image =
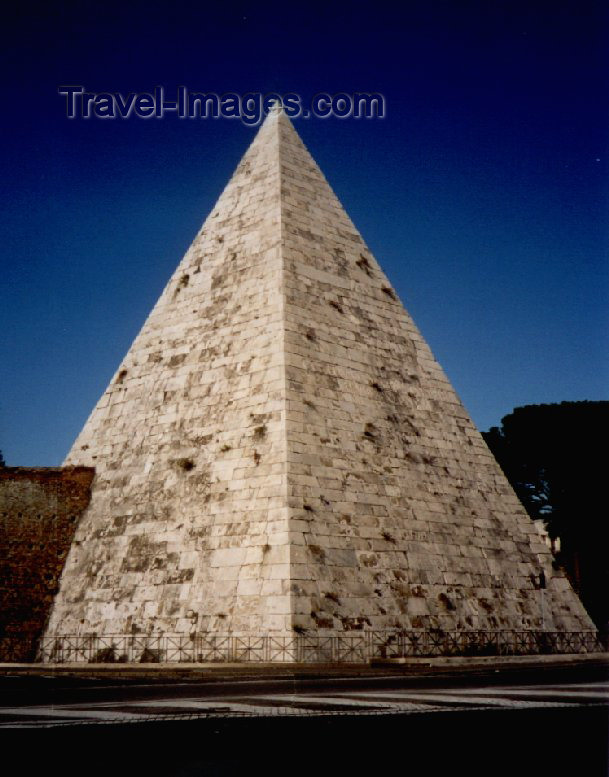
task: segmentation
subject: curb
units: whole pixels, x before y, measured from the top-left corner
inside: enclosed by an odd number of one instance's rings
[[[546,666],[578,663],[605,662],[609,665],[609,652],[602,653],[549,655],[529,656],[494,656],[472,657],[455,656],[447,657],[401,657],[382,659],[374,659],[369,662],[372,667],[385,667],[393,665],[439,667],[460,667],[467,668],[471,667],[520,666],[534,666],[539,665]]]
[[[27,676],[34,677],[66,675],[81,677],[101,676],[123,678],[153,675],[157,679],[191,676],[198,679],[220,679],[224,677],[236,682],[241,678],[279,679],[294,675],[307,676],[344,677],[378,676],[380,670],[390,670],[417,673],[421,671],[442,673],[451,670],[458,672],[500,670],[504,668],[545,668],[597,663],[603,663],[609,667],[609,653],[594,653],[590,654],[570,654],[535,656],[447,657],[404,657],[372,660],[368,663],[349,664],[281,663],[172,663],[168,664],[150,663],[104,663],[18,664],[0,663],[0,676]]]

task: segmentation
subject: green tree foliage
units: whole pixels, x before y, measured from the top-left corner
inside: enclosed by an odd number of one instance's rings
[[[584,401],[519,407],[502,419],[501,427],[493,427],[482,435],[532,519],[542,518],[551,537],[560,537],[561,549],[556,560],[563,566],[591,616],[602,630],[606,630],[609,618],[609,514],[604,486],[608,471],[605,444],[609,439],[609,402]]]

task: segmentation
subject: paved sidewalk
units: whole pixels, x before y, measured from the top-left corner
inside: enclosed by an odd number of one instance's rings
[[[31,677],[56,675],[87,678],[91,677],[170,680],[215,681],[225,678],[234,681],[256,678],[265,679],[288,677],[375,677],[388,674],[426,674],[463,673],[498,670],[546,668],[590,664],[606,664],[609,668],[609,653],[592,653],[536,656],[518,656],[410,658],[379,659],[367,664],[356,664],[240,663],[196,663],[146,664],[108,663],[104,664],[82,663],[42,664],[38,663],[20,664],[0,663],[0,677],[21,675]]]

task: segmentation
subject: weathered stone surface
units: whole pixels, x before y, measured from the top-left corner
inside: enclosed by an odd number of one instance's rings
[[[32,658],[39,638],[45,626],[79,517],[88,504],[94,471],[87,468],[11,468],[0,468],[0,655],[3,660],[27,660]]]
[[[97,467],[92,502],[78,527],[47,634],[190,633],[197,631],[330,633],[364,629],[541,629],[541,594],[534,586],[542,569],[548,582],[543,617],[547,629],[581,630],[594,627],[562,575],[552,568],[551,555],[390,284],[287,119],[277,114],[269,116],[166,288],[70,452],[66,463]]]

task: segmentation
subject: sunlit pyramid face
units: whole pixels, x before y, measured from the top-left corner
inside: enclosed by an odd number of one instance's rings
[[[47,631],[47,639],[64,635],[260,635],[317,637],[360,633],[531,630],[542,628],[541,602],[533,581],[544,571],[546,582],[543,618],[547,629],[579,631],[594,628],[563,576],[552,569],[550,551],[517,499],[426,344],[288,119],[277,109],[269,115],[165,289],[69,453],[66,463],[96,467],[91,504],[79,524]]]

